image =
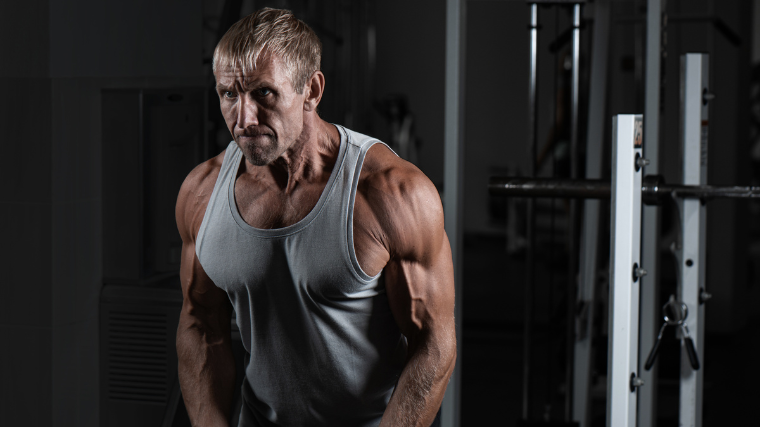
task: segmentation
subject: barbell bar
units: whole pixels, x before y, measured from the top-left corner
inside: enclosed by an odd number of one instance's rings
[[[488,188],[491,195],[538,198],[544,197],[555,198],[609,199],[611,194],[611,182],[602,180],[582,180],[543,178],[497,177],[490,177]],[[760,187],[722,186],[701,186],[666,184],[664,178],[660,175],[646,175],[642,181],[642,202],[648,205],[659,205],[662,199],[667,197],[700,199],[704,202],[719,198],[760,198]]]

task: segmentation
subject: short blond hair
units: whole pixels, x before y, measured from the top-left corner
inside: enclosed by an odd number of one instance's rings
[[[257,60],[267,55],[275,55],[283,60],[289,72],[291,83],[296,92],[301,94],[306,83],[314,72],[320,70],[322,45],[320,41],[312,29],[302,21],[296,18],[290,10],[263,8],[233,24],[216,46],[213,57],[212,68],[215,75],[219,69],[247,73],[256,69]]]

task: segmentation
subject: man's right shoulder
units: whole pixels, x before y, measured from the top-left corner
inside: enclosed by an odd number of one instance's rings
[[[225,152],[224,151],[218,155],[196,166],[185,179],[180,189],[177,201],[175,213],[177,225],[184,238],[188,237],[194,240],[203,219],[204,214],[220,171]]]
[[[209,186],[212,191],[217,178],[224,158],[225,152],[223,152],[218,155],[196,166],[187,176],[184,181],[180,190],[180,196],[184,192],[189,192],[198,195],[198,193],[206,193]],[[210,192],[205,196],[210,198]]]

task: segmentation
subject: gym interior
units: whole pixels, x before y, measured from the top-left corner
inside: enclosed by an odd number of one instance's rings
[[[760,0],[591,0],[585,1],[463,0],[178,0],[156,1],[34,0],[0,5],[0,71],[7,80],[0,98],[0,129],[3,139],[4,278],[0,300],[0,330],[5,338],[0,355],[0,426],[190,426],[178,387],[174,335],[182,302],[178,274],[181,241],[173,218],[176,195],[187,173],[197,164],[221,152],[231,139],[219,109],[210,62],[215,45],[232,23],[264,6],[290,9],[313,28],[322,41],[326,91],[319,108],[324,119],[379,138],[425,173],[439,189],[454,257],[457,297],[458,361],[441,410],[443,426],[703,426],[752,425],[760,373],[753,362],[760,353],[760,217],[760,167]],[[614,181],[614,117],[643,114],[645,172],[659,174],[668,184],[683,184],[687,53],[700,55],[706,92],[699,94],[710,119],[699,122],[707,186],[748,188],[741,197],[703,197],[699,208],[707,220],[697,232],[703,241],[698,308],[688,311],[698,349],[699,369],[686,366],[685,331],[663,327],[663,306],[682,292],[683,210],[676,199],[642,208],[641,269],[638,335],[626,349],[638,355],[638,378],[631,378],[627,413],[611,405],[611,332],[613,324],[611,250],[623,237],[611,231],[612,199],[598,199],[598,222],[584,222],[587,198],[507,196],[488,188],[493,177]],[[643,369],[661,325],[665,331],[652,369]],[[698,375],[690,388],[697,398],[685,403],[685,377]],[[594,251],[585,251],[589,229],[595,229]],[[594,268],[583,273],[583,261],[592,256]],[[237,339],[236,360],[242,364],[244,350]]]

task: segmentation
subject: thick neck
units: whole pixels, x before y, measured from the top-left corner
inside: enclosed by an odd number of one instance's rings
[[[291,193],[300,184],[321,181],[332,171],[340,148],[340,134],[335,126],[326,122],[317,116],[311,120],[304,120],[304,127],[300,137],[282,155],[269,165],[263,166],[254,166],[245,162],[246,172],[262,172],[261,168],[266,168],[280,189],[287,194]]]

